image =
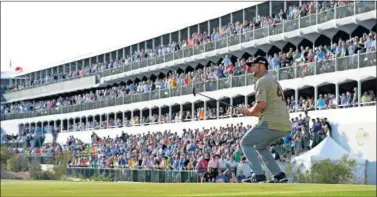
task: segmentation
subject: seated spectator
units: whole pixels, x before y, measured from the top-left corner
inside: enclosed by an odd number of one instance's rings
[[[247,178],[243,173],[243,171],[241,170],[236,173],[238,173],[237,178],[238,182],[240,182],[245,179]]]
[[[205,183],[205,182],[209,183],[210,182],[214,182],[214,176],[213,178],[212,173],[210,168],[208,168],[206,172],[205,172],[201,178],[201,183]]]
[[[245,162],[248,162],[246,161],[246,157],[243,157],[240,162],[239,164],[238,162],[236,173],[237,171],[237,177],[244,176],[247,178],[251,176],[251,169],[249,164]]]
[[[229,178],[229,183],[239,183],[239,179],[236,177],[235,173],[232,173],[230,180]]]
[[[216,177],[216,183],[224,183],[229,181],[227,179],[226,176],[223,175],[221,171],[219,171],[218,175]]]

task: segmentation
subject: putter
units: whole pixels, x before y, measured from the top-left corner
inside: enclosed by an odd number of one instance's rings
[[[227,103],[223,101],[221,101],[219,100],[205,95],[197,92],[195,87],[193,87],[193,92],[192,92],[195,97],[196,95],[197,94],[210,99],[215,100],[218,102],[230,107],[234,107],[234,106]]]

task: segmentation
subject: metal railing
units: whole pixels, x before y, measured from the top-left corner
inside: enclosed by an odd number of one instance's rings
[[[199,181],[199,177],[197,171],[172,170],[143,169],[116,168],[101,168],[79,167],[68,167],[67,170],[67,176],[74,177],[80,177],[88,179],[94,176],[102,175],[109,178],[113,181],[141,182],[166,183],[172,183],[176,182],[181,183],[194,183]]]
[[[154,91],[138,94],[130,95],[87,103],[79,104],[51,109],[46,109],[35,111],[20,113],[10,113],[2,116],[3,120],[19,119],[26,118],[49,115],[60,114],[75,112],[114,106],[133,103],[143,101],[147,101],[159,99],[192,94],[193,86],[200,92],[213,91],[235,87],[241,87],[251,85],[254,83],[255,79],[251,73],[233,76],[232,75],[227,78],[220,78],[217,80],[206,81],[201,83],[187,85],[169,89],[159,89]],[[376,52],[371,52],[369,53],[357,54],[350,56],[340,57],[333,59],[300,64],[288,67],[284,67],[269,72],[278,80],[286,80],[321,74],[347,70],[367,67],[376,66]]]
[[[368,12],[376,9],[376,1],[372,1],[368,2],[356,2],[345,6],[314,13],[303,17],[286,21],[280,23],[257,29],[252,31],[234,35],[227,36],[221,39],[205,43],[201,45],[189,48],[184,48],[181,50],[172,52],[172,53],[145,59],[135,62],[131,62],[127,64],[118,64],[115,68],[99,71],[92,73],[86,73],[85,76],[93,75],[97,75],[100,77],[105,77],[133,70],[167,62],[196,55],[207,52],[251,41],[258,39],[262,39],[272,35],[277,35],[283,33],[301,29],[330,21],[334,19],[338,19]],[[21,89],[14,91],[20,91]]]

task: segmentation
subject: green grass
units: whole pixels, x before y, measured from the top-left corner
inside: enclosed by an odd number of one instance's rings
[[[167,184],[162,183],[158,184],[152,183],[119,183],[97,182],[72,182],[50,181],[21,181],[1,180],[1,197],[8,197],[22,196],[35,197],[72,197],[81,196],[100,197],[109,196],[113,197],[126,196],[179,196],[193,196],[197,197],[216,196],[347,196],[351,197],[372,196],[376,196],[376,186],[360,185],[333,185],[311,184],[220,184]]]

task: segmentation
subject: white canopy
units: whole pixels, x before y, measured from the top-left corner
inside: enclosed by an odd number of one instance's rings
[[[292,162],[300,162],[298,161],[304,162],[304,164],[308,162],[322,160],[326,159],[335,160],[340,160],[344,155],[348,155],[348,158],[353,159],[359,164],[365,164],[365,160],[355,155],[351,154],[346,150],[343,148],[336,142],[330,137],[326,137],[322,142],[309,151],[303,154],[293,158]]]
[[[353,159],[356,161],[357,165],[355,173],[359,180],[365,179],[366,160],[363,159],[355,155],[351,154],[337,143],[331,137],[327,137],[319,144],[315,147],[309,151],[301,155],[294,157],[292,161],[295,165],[297,167],[302,164],[304,168],[303,170],[310,170],[311,166],[316,162],[322,160],[329,159],[332,161],[339,161],[344,155],[348,155],[348,159]]]

